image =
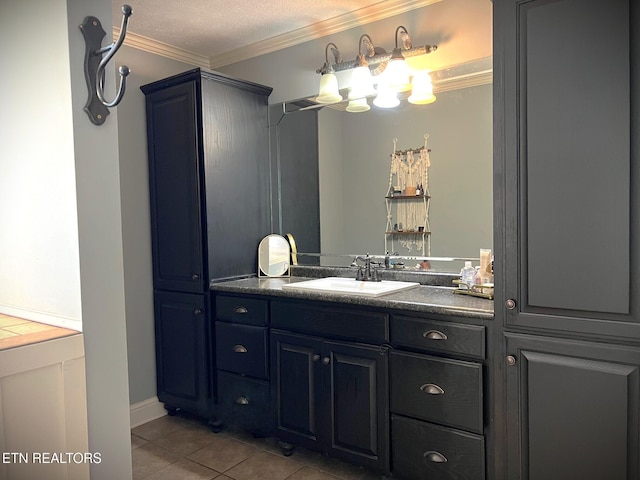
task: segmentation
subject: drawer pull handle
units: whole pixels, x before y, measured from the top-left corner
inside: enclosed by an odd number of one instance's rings
[[[242,306],[237,306],[232,310],[237,314],[244,314],[248,313],[248,309],[246,307]]]
[[[314,354],[312,358],[313,361],[316,362],[319,360],[320,360],[320,355],[316,354]]]
[[[236,399],[236,404],[241,405],[247,405],[249,404],[249,400],[245,397],[243,396],[241,396]]]
[[[448,338],[446,334],[440,331],[434,330],[430,330],[423,333],[423,337],[430,340],[447,340],[447,337]]]
[[[195,309],[194,309],[193,313],[194,315],[198,315],[202,314],[202,309],[197,308]]]
[[[419,389],[426,393],[432,395],[443,395],[445,392],[441,387],[435,384],[427,383],[429,384],[423,384]]]
[[[429,461],[435,463],[445,463],[448,461],[446,457],[440,453],[436,451],[426,451],[428,452],[424,452],[423,457]]]
[[[236,353],[247,353],[247,349],[245,346],[238,344],[233,347],[233,351]]]
[[[329,357],[325,357],[322,360],[322,362],[324,365],[328,365],[330,362],[331,361]]]

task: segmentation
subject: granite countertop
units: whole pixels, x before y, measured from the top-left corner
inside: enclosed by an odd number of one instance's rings
[[[423,285],[407,290],[376,297],[370,297],[322,292],[296,291],[281,289],[284,284],[310,280],[309,277],[284,277],[261,278],[255,277],[211,283],[210,287],[212,291],[258,295],[332,302],[392,309],[486,319],[493,319],[494,313],[494,302],[487,299],[453,293],[454,287]]]

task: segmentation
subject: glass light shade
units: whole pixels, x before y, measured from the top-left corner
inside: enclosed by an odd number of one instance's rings
[[[389,87],[389,85],[385,83],[380,83],[378,87],[378,92],[376,97],[373,102],[375,106],[382,108],[392,108],[398,106],[400,102],[397,96],[397,92]]]
[[[373,81],[370,70],[368,66],[362,66],[354,68],[351,77],[351,85],[349,97],[351,99],[357,99],[371,95],[376,92],[373,85]]]
[[[364,112],[370,110],[371,107],[369,105],[366,98],[356,99],[350,100],[348,105],[346,108],[346,112]]]
[[[395,58],[392,57],[387,66],[384,73],[386,76],[389,87],[397,92],[402,92],[407,91],[411,88],[409,67],[403,57]]]
[[[409,96],[408,101],[413,104],[417,104],[422,105],[432,103],[436,100],[436,96],[433,93],[433,85],[428,71],[418,71],[414,73],[412,81],[412,94]]]
[[[332,73],[327,73],[322,75],[320,81],[319,94],[316,100],[318,103],[327,104],[341,102],[343,99],[339,93],[338,82],[336,75]]]

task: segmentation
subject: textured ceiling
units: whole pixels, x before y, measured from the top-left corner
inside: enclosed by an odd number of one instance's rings
[[[232,53],[242,51],[240,57],[251,58],[251,49],[258,55],[265,52],[263,48],[278,49],[376,20],[386,15],[391,15],[441,1],[437,0],[268,0],[125,0],[133,8],[133,14],[129,21],[128,35],[168,45],[210,60],[213,66],[228,63],[228,57],[237,62],[239,56]],[[122,18],[121,8],[123,0],[112,0],[114,31],[118,31]]]

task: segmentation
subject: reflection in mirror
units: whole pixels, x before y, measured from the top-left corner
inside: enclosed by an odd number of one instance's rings
[[[439,93],[436,103],[422,106],[402,102],[398,108],[388,110],[375,108],[363,113],[350,113],[331,107],[296,112],[281,117],[277,130],[278,209],[281,231],[290,231],[295,235],[300,252],[321,253],[319,257],[308,257],[311,264],[348,266],[353,255],[371,254],[384,257],[387,219],[387,196],[389,189],[391,155],[394,149],[394,138],[398,139],[397,148],[401,150],[423,147],[425,134],[429,135],[430,158],[429,191],[430,255],[445,260],[430,262],[433,270],[459,273],[462,263],[451,259],[478,258],[480,249],[492,247],[492,85],[484,84]],[[390,252],[409,257],[418,257],[423,253],[411,245],[403,246],[396,242]],[[417,268],[421,261],[415,259],[404,262],[406,268]]]
[[[290,246],[288,241],[282,236],[275,234],[270,234],[262,239],[258,248],[258,270],[259,276],[276,277],[288,274],[289,270],[289,266]]]

